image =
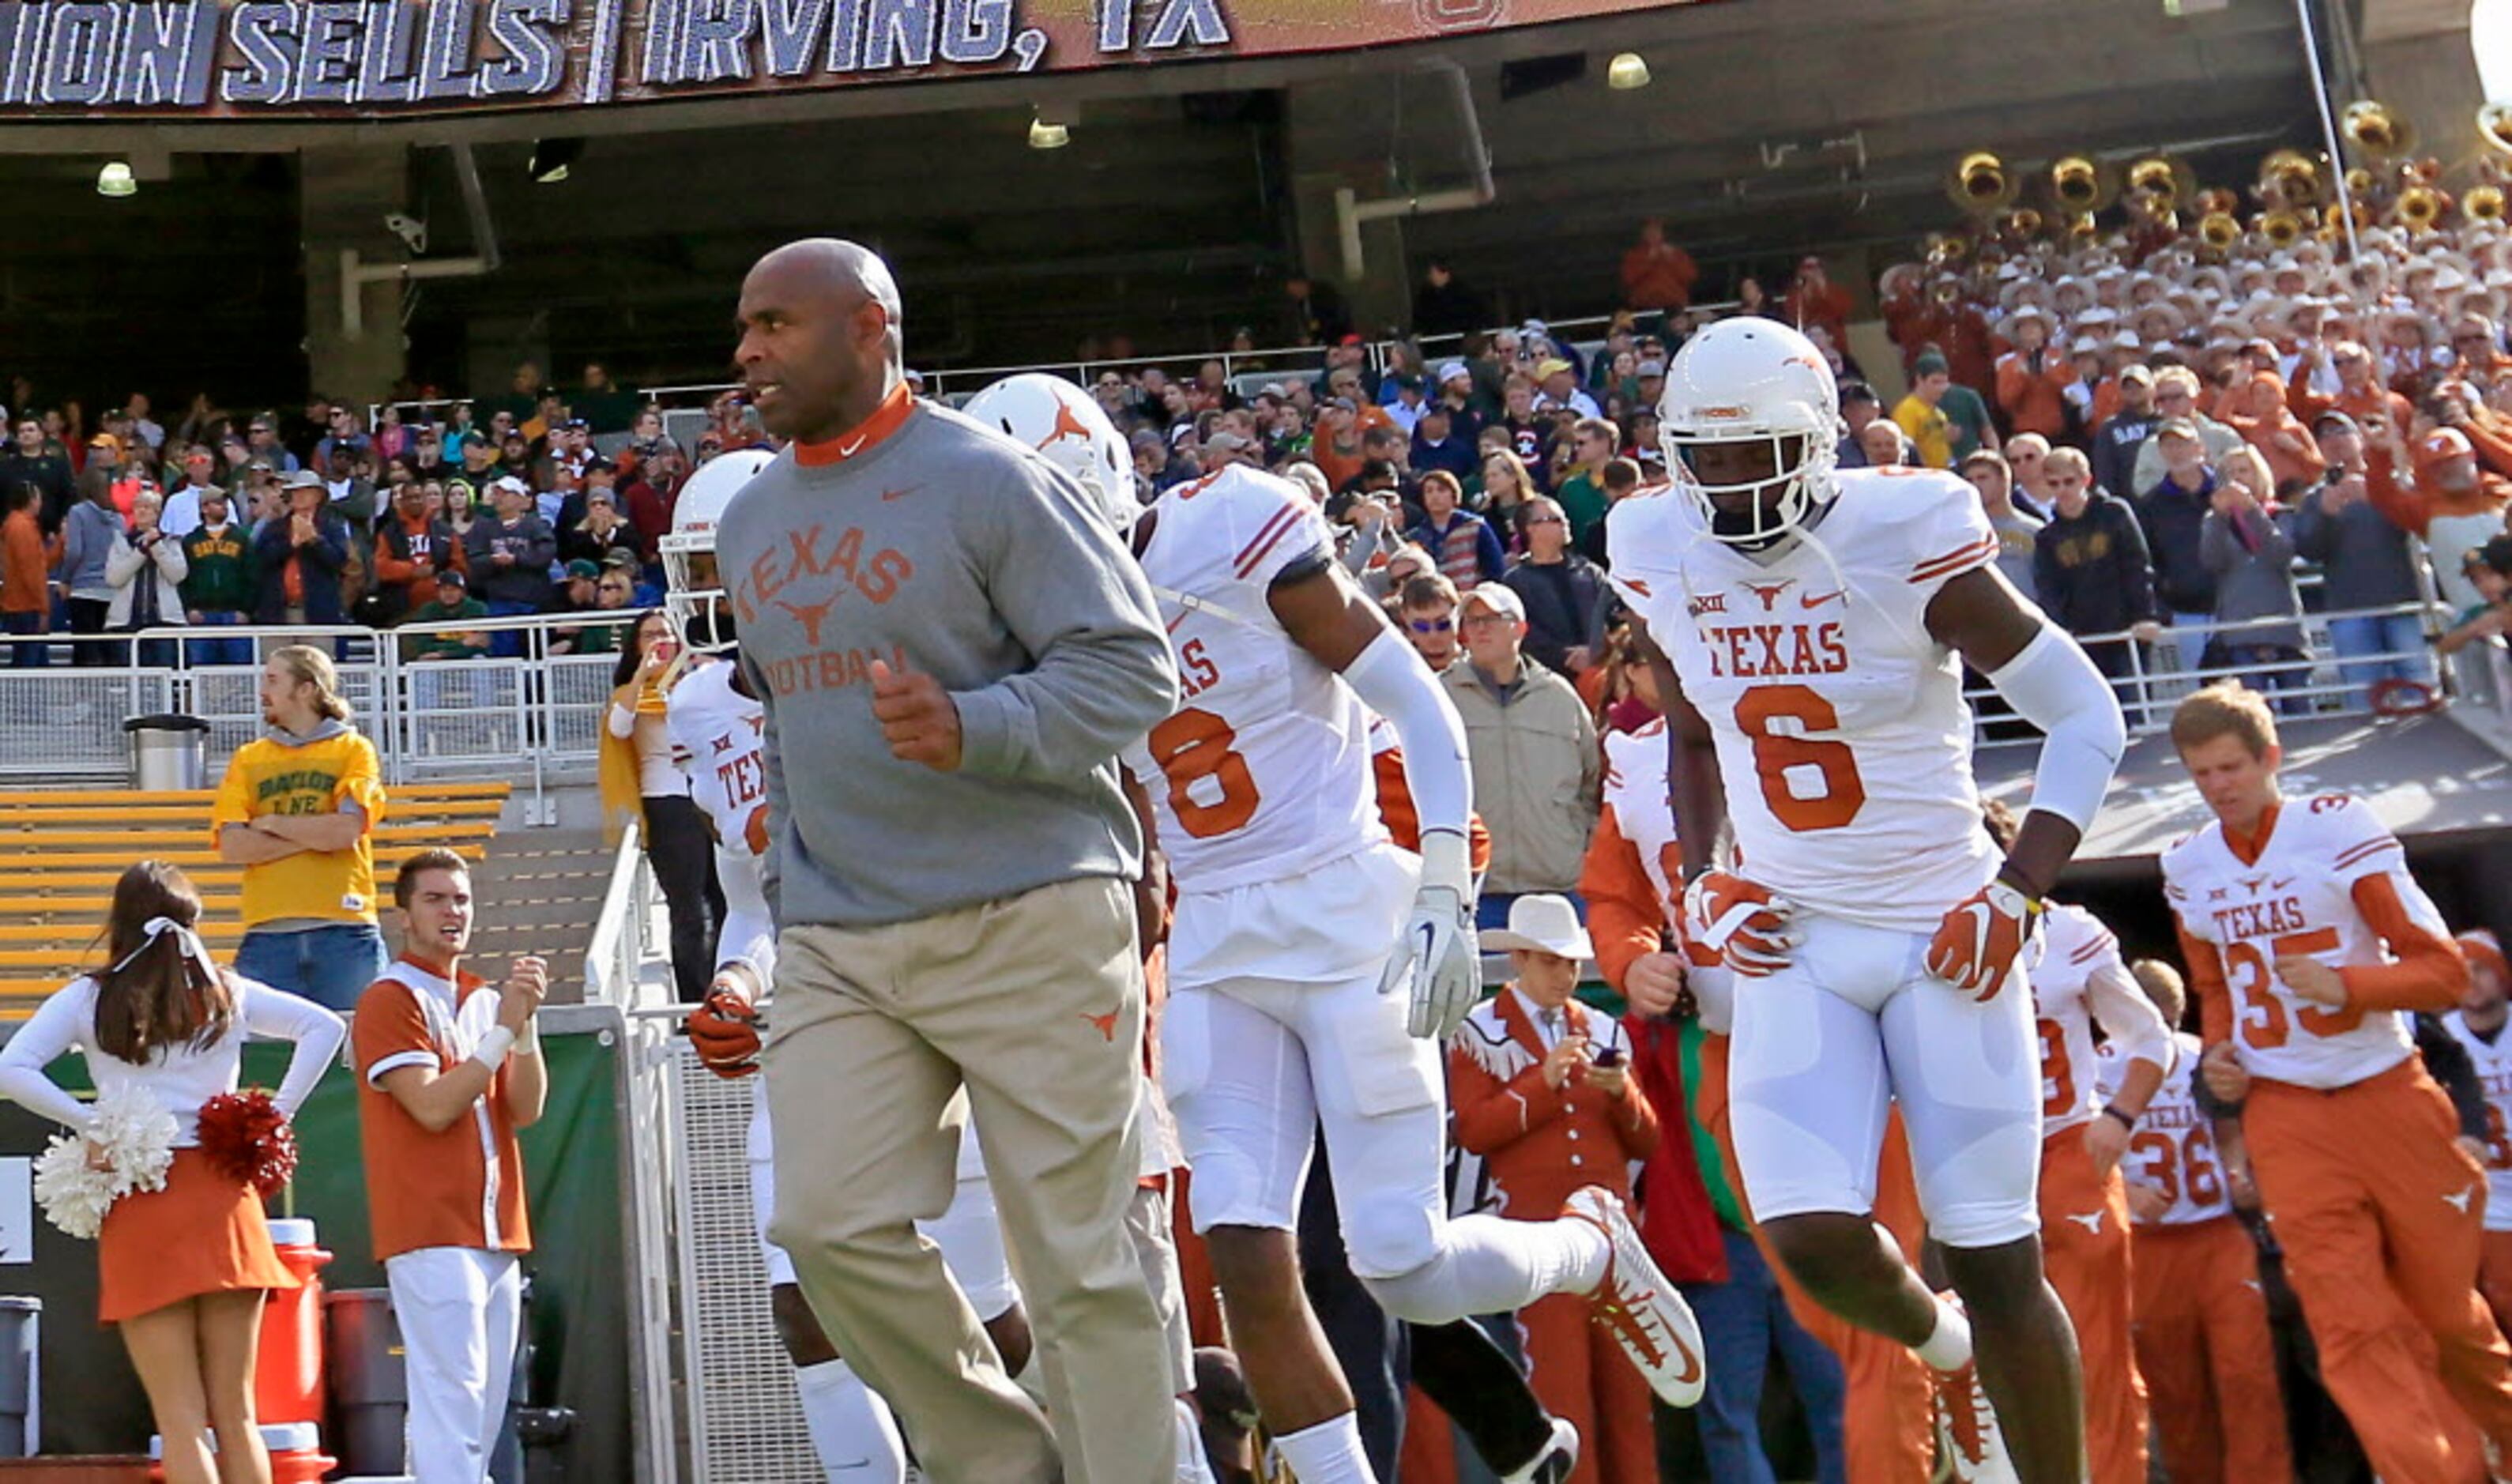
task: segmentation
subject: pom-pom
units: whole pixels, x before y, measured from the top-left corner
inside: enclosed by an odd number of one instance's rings
[[[297,1162],[297,1148],[292,1124],[265,1089],[216,1095],[202,1106],[198,1119],[198,1146],[214,1169],[267,1195],[276,1192],[290,1182]]]
[[[32,1191],[50,1222],[67,1234],[84,1240],[96,1237],[112,1203],[126,1193],[163,1190],[173,1158],[177,1122],[143,1088],[132,1084],[106,1092],[98,1099],[89,1130],[56,1136],[36,1161]]]

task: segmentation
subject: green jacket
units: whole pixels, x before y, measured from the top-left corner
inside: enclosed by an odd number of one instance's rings
[[[182,548],[189,570],[179,585],[184,606],[189,610],[254,612],[257,605],[259,571],[250,525],[232,520],[215,535],[204,527],[183,537]]]

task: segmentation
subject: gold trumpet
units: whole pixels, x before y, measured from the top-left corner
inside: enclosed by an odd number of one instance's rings
[[[1948,278],[1940,281],[1935,287],[1933,297],[1939,305],[1948,307],[1958,302],[1962,294],[1962,286],[1957,279]]]
[[[1978,149],[1961,157],[1947,180],[1947,193],[1957,206],[1969,213],[1985,216],[2001,211],[2012,204],[2021,184],[2006,169],[2001,159],[1992,152]]]
[[[2512,154],[2512,100],[2500,100],[2484,104],[2477,113],[2478,132],[2489,148],[2507,154]]]
[[[2374,158],[2386,159],[2407,153],[2414,147],[2414,131],[2409,122],[2397,116],[2387,105],[2371,98],[2349,103],[2343,111],[2341,129],[2350,142]]]
[[[2272,153],[2261,162],[2258,184],[2261,194],[2272,198],[2277,205],[2292,209],[2298,209],[2316,204],[2321,187],[2320,165],[2302,151],[2287,148]]]
[[[2448,206],[2447,200],[2440,191],[2430,185],[2417,185],[2402,191],[2394,212],[2397,221],[2414,233],[2421,234],[2433,230]]]
[[[2463,215],[2471,222],[2496,224],[2503,222],[2507,212],[2507,197],[2503,187],[2492,184],[2483,184],[2469,188],[2461,197],[2460,206]]]
[[[2238,218],[2230,213],[2215,212],[2204,216],[2200,223],[2199,236],[2206,247],[2218,253],[2225,252],[2238,243],[2243,234],[2243,227]]]

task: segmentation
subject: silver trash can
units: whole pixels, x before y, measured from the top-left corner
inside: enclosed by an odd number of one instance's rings
[[[38,1370],[42,1300],[34,1297],[0,1296],[0,1459],[33,1458],[39,1450]]]
[[[158,714],[126,719],[122,727],[130,739],[132,787],[142,792],[199,791],[207,787],[205,749],[211,723],[198,717],[179,714]]]

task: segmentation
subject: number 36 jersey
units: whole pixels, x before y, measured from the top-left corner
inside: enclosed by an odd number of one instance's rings
[[[1181,893],[1206,894],[1295,879],[1389,839],[1377,811],[1367,712],[1347,684],[1294,641],[1268,606],[1269,587],[1281,572],[1333,555],[1333,536],[1298,487],[1241,465],[1170,489],[1154,507],[1152,535],[1140,561],[1159,599],[1181,680],[1182,706],[1124,760],[1154,801],[1158,836]]]
[[[1944,912],[1984,883],[1994,871],[1994,849],[1982,829],[1971,764],[1971,722],[1956,656],[1926,630],[1926,606],[1950,578],[1993,562],[2000,545],[1969,485],[1938,470],[1841,471],[1836,495],[1818,526],[1764,558],[1716,541],[1694,501],[1671,488],[1620,501],[1607,517],[1613,581],[1673,663],[1686,696],[1712,730],[1742,873],[1803,909],[1883,928],[1933,932]]]

